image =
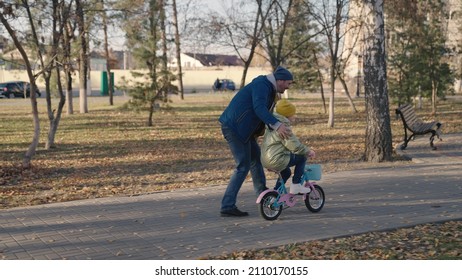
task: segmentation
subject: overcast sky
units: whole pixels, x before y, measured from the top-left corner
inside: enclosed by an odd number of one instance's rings
[[[201,12],[208,13],[211,11],[217,12],[219,13],[225,10],[227,6],[231,5],[232,0],[177,0],[177,5],[179,5],[183,2],[192,1],[196,2]],[[111,46],[114,50],[124,50],[124,46],[125,38],[124,33],[117,27],[110,27],[108,31],[109,38],[109,42]],[[196,50],[183,49],[184,52],[201,52]]]

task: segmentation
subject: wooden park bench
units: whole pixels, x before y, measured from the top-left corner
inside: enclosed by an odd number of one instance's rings
[[[404,142],[401,146],[401,150],[406,149],[408,142],[412,139],[417,135],[424,135],[428,133],[432,134],[430,138],[430,145],[433,150],[437,150],[433,143],[435,135],[440,139],[440,134],[439,130],[441,126],[441,123],[437,121],[425,122],[418,118],[412,105],[410,104],[405,104],[396,109],[396,114],[400,114],[404,127]],[[408,129],[412,133],[408,138]]]

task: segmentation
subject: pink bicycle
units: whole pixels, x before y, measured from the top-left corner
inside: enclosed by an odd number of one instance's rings
[[[308,210],[314,213],[318,212],[323,208],[325,201],[325,194],[322,188],[318,185],[308,180],[320,180],[321,176],[321,166],[317,164],[312,165],[306,165],[304,174],[303,174],[301,183],[306,187],[310,188],[310,192],[303,194],[293,194],[289,193],[283,181],[280,173],[278,173],[281,185],[277,190],[269,189],[261,193],[257,199],[256,203],[259,204],[259,211],[262,217],[267,220],[276,220],[280,215],[283,209],[295,206],[297,198],[298,197],[302,196]]]

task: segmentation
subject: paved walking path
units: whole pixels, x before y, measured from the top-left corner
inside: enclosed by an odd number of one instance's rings
[[[243,249],[260,248],[311,240],[321,239],[410,226],[423,223],[462,219],[462,135],[444,135],[444,142],[436,142],[438,150],[430,150],[427,136],[410,143],[403,155],[411,157],[415,163],[408,166],[392,168],[386,167],[325,174],[319,183],[325,190],[327,199],[324,209],[316,215],[308,211],[300,199],[296,207],[284,210],[278,220],[269,222],[259,216],[251,184],[244,185],[238,198],[239,208],[250,212],[250,216],[243,218],[219,217],[220,200],[226,186],[212,186],[190,190],[177,190],[133,197],[117,197],[86,200],[0,210],[0,259],[148,259],[194,259]]]

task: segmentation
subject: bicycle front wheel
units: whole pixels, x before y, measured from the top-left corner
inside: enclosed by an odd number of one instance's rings
[[[318,212],[323,208],[325,201],[325,195],[323,189],[318,185],[314,185],[314,189],[308,194],[306,195],[305,200],[305,204],[309,211],[313,212],[314,213]]]
[[[274,192],[270,192],[266,194],[265,194],[261,200],[259,206],[259,211],[262,217],[267,220],[276,220],[282,212],[282,205],[277,206],[277,200],[278,194]]]

